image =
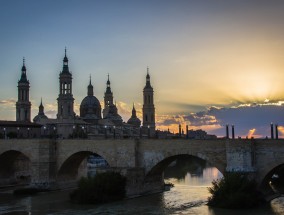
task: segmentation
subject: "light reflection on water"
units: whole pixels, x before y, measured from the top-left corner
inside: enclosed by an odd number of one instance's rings
[[[44,193],[29,197],[13,197],[11,193],[0,193],[0,214],[19,215],[28,215],[26,214],[37,215],[47,214],[54,215],[73,215],[78,214],[82,215],[97,214],[121,214],[130,215],[134,214],[165,215],[175,214],[220,215],[239,215],[240,211],[227,210],[221,209],[211,209],[206,205],[207,199],[209,195],[207,187],[211,186],[211,181],[222,176],[220,172],[215,168],[204,168],[202,174],[199,175],[187,173],[183,180],[171,179],[167,179],[176,185],[169,191],[163,193],[115,202],[103,205],[83,205],[71,204],[68,200],[70,191]],[[261,208],[250,210],[241,210],[241,215],[257,215],[284,214],[284,198],[279,198],[272,201],[270,205],[264,206]]]

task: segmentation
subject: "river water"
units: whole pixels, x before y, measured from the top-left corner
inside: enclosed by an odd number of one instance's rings
[[[228,210],[211,208],[206,205],[207,199],[210,194],[208,192],[207,187],[211,185],[211,181],[222,176],[216,168],[207,167],[202,170],[201,174],[188,173],[181,179],[168,178],[167,180],[175,185],[171,190],[161,193],[137,198],[120,201],[102,205],[83,205],[73,204],[69,202],[69,190],[44,193],[38,194],[34,196],[24,197],[14,197],[11,192],[0,192],[0,214],[13,215],[39,215],[46,214],[55,215],[64,214],[68,215],[111,214],[120,214],[131,215],[135,214],[164,215],[176,214],[217,215],[261,215],[284,214],[284,198],[280,198],[273,200],[270,204],[264,205],[260,208],[249,210]]]

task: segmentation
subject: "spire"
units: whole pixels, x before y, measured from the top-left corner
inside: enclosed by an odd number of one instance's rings
[[[42,100],[42,96],[41,99],[40,108],[42,106],[43,108]]]
[[[134,118],[138,117],[136,115],[136,110],[134,105],[134,101],[133,103],[132,116],[130,117]]]
[[[107,85],[110,86],[109,74],[108,72],[108,76]]]
[[[22,72],[26,72],[25,62],[25,58],[23,56],[23,64],[21,72],[22,70]]]
[[[39,107],[39,111],[38,115],[44,115],[44,107],[42,103],[42,99],[41,97],[41,102]]]
[[[65,46],[65,55],[63,61],[63,68],[62,72],[65,73],[71,73],[69,71],[68,62],[67,51]]]
[[[90,74],[90,79],[88,87],[88,96],[93,96],[94,95],[93,90],[93,86],[91,82],[91,76]]]
[[[64,60],[63,61],[68,63],[68,62],[67,53],[66,55],[67,51],[66,46],[65,48],[65,53]]]
[[[107,84],[106,93],[111,93],[111,89],[110,84],[109,75],[108,73],[108,77]]]
[[[26,72],[25,59],[24,57],[23,59],[23,65],[21,71],[21,77],[19,82],[24,83],[28,83]]]
[[[149,68],[147,65],[147,71],[146,80],[146,84],[145,88],[152,88],[150,82]]]

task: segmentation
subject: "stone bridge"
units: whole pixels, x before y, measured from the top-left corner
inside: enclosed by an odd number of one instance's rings
[[[58,189],[73,184],[78,178],[78,169],[83,160],[94,153],[104,158],[115,171],[119,171],[127,177],[127,192],[129,196],[142,194],[161,190],[163,186],[163,171],[171,162],[182,156],[192,156],[204,160],[218,169],[221,173],[230,172],[241,172],[249,174],[257,180],[260,186],[264,188],[276,170],[284,166],[284,140],[256,139],[227,139],[205,140],[173,139],[110,139],[98,140],[76,139],[55,140],[49,139],[18,139],[4,140],[0,140],[0,187],[15,182],[16,172],[21,171],[28,172],[30,176],[29,181],[30,185],[52,189]],[[20,162],[21,158],[29,162]]]

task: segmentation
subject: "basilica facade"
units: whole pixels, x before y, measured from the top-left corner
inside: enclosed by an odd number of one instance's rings
[[[74,100],[72,92],[72,74],[69,69],[68,60],[65,48],[65,55],[63,59],[63,68],[59,75],[59,94],[57,100],[57,116],[53,119],[47,117],[44,112],[44,107],[41,100],[38,114],[33,118],[33,122],[42,126],[41,129],[42,136],[53,136],[61,138],[74,138],[78,137],[99,138],[103,138],[111,136],[115,138],[143,136],[155,136],[155,117],[154,94],[152,85],[151,87],[149,70],[147,67],[146,82],[143,92],[143,109],[142,107],[143,122],[141,127],[141,120],[137,117],[135,107],[133,103],[132,114],[127,122],[123,122],[123,118],[119,115],[117,107],[114,101],[113,93],[111,89],[111,84],[109,74],[106,84],[106,89],[104,95],[103,109],[101,103],[94,94],[91,76],[87,90],[87,94],[80,104],[80,112],[78,116],[74,111]],[[31,104],[29,98],[30,83],[27,78],[27,72],[25,62],[23,62],[20,80],[18,82],[18,100],[16,104],[16,121],[21,122],[31,122]]]

